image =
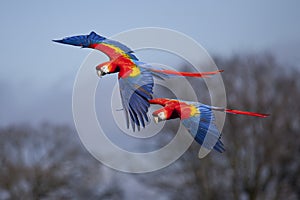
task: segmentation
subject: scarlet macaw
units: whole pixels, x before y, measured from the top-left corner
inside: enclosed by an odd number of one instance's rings
[[[206,149],[211,150],[213,149],[221,153],[225,151],[224,145],[220,139],[221,138],[221,134],[215,124],[215,119],[214,115],[213,110],[233,114],[239,114],[260,117],[264,118],[270,115],[264,114],[259,113],[228,109],[227,108],[217,107],[207,105],[197,102],[184,101],[175,99],[159,98],[149,100],[149,104],[158,104],[164,107],[153,112],[154,121],[157,123],[161,121],[177,118],[181,118],[180,119],[182,123],[189,132],[199,144],[204,146]]]
[[[134,131],[136,125],[140,131],[140,125],[145,126],[145,121],[149,121],[147,114],[150,105],[148,100],[152,99],[154,81],[153,80],[153,76],[158,77],[163,79],[177,76],[200,77],[207,77],[223,71],[221,70],[201,73],[179,72],[170,70],[156,69],[150,65],[139,61],[137,57],[132,53],[134,53],[131,49],[117,41],[111,40],[99,35],[92,31],[89,35],[83,35],[68,37],[58,40],[52,40],[55,42],[88,48],[96,49],[104,53],[109,57],[110,61],[99,64],[96,68],[97,72],[100,77],[106,74],[114,73],[118,73],[119,84],[121,96],[126,118],[127,128],[129,128],[129,120]]]

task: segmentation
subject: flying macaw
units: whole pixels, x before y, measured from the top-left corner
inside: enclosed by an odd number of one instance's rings
[[[180,118],[181,122],[189,132],[199,144],[204,146],[206,149],[211,150],[213,149],[221,153],[225,151],[224,145],[221,140],[221,134],[216,125],[215,124],[215,119],[213,111],[219,111],[232,114],[237,114],[246,115],[265,118],[270,115],[260,113],[235,110],[220,107],[216,107],[207,105],[197,102],[184,101],[176,99],[158,98],[150,100],[149,101],[150,104],[158,104],[164,107],[153,112],[153,117],[155,122],[157,123],[161,121],[178,118]]]
[[[107,74],[118,73],[119,85],[122,102],[126,117],[127,129],[130,123],[134,132],[137,125],[139,131],[141,126],[145,127],[145,123],[149,121],[147,114],[150,105],[148,101],[153,98],[152,96],[154,83],[153,76],[163,79],[177,76],[198,77],[208,77],[223,71],[223,70],[199,73],[180,72],[162,69],[157,69],[148,64],[139,61],[137,57],[132,53],[134,53],[131,49],[117,41],[111,40],[99,35],[92,31],[89,35],[83,35],[67,37],[60,40],[52,40],[55,42],[88,48],[96,49],[102,52],[108,56],[110,61],[100,64],[96,67],[97,73],[100,77]]]

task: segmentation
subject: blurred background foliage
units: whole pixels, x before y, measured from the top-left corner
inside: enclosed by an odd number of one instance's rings
[[[138,175],[120,173],[103,166],[88,153],[82,145],[75,130],[70,125],[57,125],[49,123],[44,123],[39,125],[17,124],[1,127],[0,132],[0,199],[130,199],[134,198],[153,199],[243,199],[247,200],[262,199],[300,199],[300,124],[300,103],[300,87],[299,70],[279,64],[272,54],[241,54],[228,57],[215,57],[214,59],[218,67],[225,70],[222,75],[226,89],[228,108],[271,113],[270,117],[266,119],[261,119],[244,116],[227,115],[222,137],[227,150],[222,154],[211,152],[205,159],[198,160],[199,145],[194,143],[180,159],[171,165],[159,171]]]
[[[156,178],[148,179],[146,175],[140,177],[159,191],[169,191],[170,199],[270,199],[300,199],[300,181],[299,177],[300,169],[300,142],[299,135],[300,107],[298,103],[300,87],[299,71],[279,65],[271,54],[262,55],[237,55],[230,58],[215,58],[217,65],[225,71],[222,75],[226,89],[228,107],[232,108],[271,113],[270,117],[266,119],[261,119],[243,116],[226,115],[222,138],[227,150],[222,154],[213,152],[201,160],[196,159],[199,148],[198,144],[193,145],[178,162],[167,168],[155,173]]]
[[[58,1],[21,1],[11,0],[0,2],[1,47],[0,90],[0,200],[31,199],[157,199],[204,199],[279,200],[283,199],[294,200],[300,199],[300,118],[300,79],[300,51],[299,0],[277,1],[272,0],[232,1],[182,1],[176,0],[154,1],[98,1],[92,0],[75,2],[70,0]],[[180,159],[171,165],[159,171],[140,175],[120,173],[105,166],[93,158],[83,146],[74,127],[72,115],[72,88],[80,65],[91,51],[53,44],[50,40],[77,34],[87,34],[92,30],[102,35],[110,37],[123,31],[143,27],[161,27],[175,30],[186,34],[205,47],[209,53],[216,54],[214,60],[219,68],[225,70],[222,74],[229,108],[270,113],[270,117],[266,119],[227,115],[222,136],[226,149],[223,154],[212,152],[202,160],[198,159],[199,144],[194,143]],[[145,152],[164,145],[172,139],[178,127],[179,119],[167,122],[164,132],[148,140],[141,146]],[[137,56],[143,61],[157,62],[190,71],[190,67],[174,59],[167,54],[150,54],[137,51]],[[202,103],[210,104],[209,94],[203,80],[189,79]],[[182,96],[189,100],[189,91],[182,87]],[[112,83],[116,77],[101,79],[103,83]],[[109,94],[105,84],[99,95]],[[106,126],[118,129],[113,121]],[[116,137],[123,142],[123,137]]]

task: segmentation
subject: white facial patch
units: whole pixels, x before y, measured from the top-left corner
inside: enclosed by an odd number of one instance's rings
[[[101,67],[101,71],[105,73],[109,73],[109,70],[107,65],[103,65],[105,66]]]
[[[166,120],[166,116],[164,112],[160,112],[159,114],[158,112],[158,117],[162,120]]]

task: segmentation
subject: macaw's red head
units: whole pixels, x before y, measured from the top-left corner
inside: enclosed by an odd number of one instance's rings
[[[118,68],[118,67],[115,63],[111,62],[107,62],[100,64],[97,66],[96,67],[97,73],[99,77],[103,76],[107,74],[114,73],[119,71]]]
[[[173,112],[174,112],[174,107],[172,106],[167,106],[165,107],[155,111],[152,113],[155,123],[157,123],[161,121],[164,121],[170,119],[176,118]]]

